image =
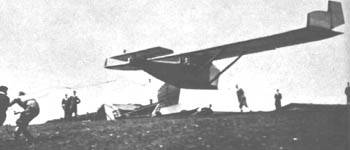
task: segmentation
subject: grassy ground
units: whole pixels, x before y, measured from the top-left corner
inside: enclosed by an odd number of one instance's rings
[[[0,150],[20,150],[24,149],[47,150],[105,150],[116,149],[120,150],[124,149],[137,150],[157,150],[166,149],[171,150],[194,149],[203,150],[207,149],[222,150],[228,149],[247,150],[297,150],[305,149],[318,150],[322,149],[327,150],[346,150],[349,142],[349,125],[348,121],[349,117],[349,108],[345,109],[336,110],[310,111],[311,112],[300,111],[259,113],[231,114],[202,117],[168,118],[150,118],[128,119],[113,121],[81,122],[71,122],[53,123],[31,126],[30,131],[38,140],[33,144],[27,144],[24,142],[15,142],[4,126],[0,128]],[[10,130],[14,130],[11,126]]]

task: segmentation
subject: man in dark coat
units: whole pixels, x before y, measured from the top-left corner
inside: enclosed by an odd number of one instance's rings
[[[8,95],[7,97],[7,92],[8,88],[5,86],[0,86],[0,125],[1,127],[6,119],[6,112],[8,108],[9,104],[9,100],[10,102]]]
[[[348,81],[347,86],[345,90],[345,93],[347,97],[347,104],[350,104],[350,84]]]
[[[279,110],[281,107],[281,103],[282,95],[283,94],[279,93],[279,88],[278,90],[277,88],[276,93],[274,96],[275,100],[275,104],[276,110]]]
[[[244,96],[244,92],[243,89],[238,87],[238,85],[236,85],[237,92],[236,92],[238,99],[239,103],[239,107],[242,113],[243,111],[243,109],[242,109],[244,105],[247,109],[248,108],[245,95]]]
[[[40,110],[39,105],[35,99],[29,99],[25,100],[20,96],[24,96],[25,94],[24,92],[20,92],[19,94],[19,98],[14,99],[9,105],[10,106],[17,103],[18,105],[24,109],[22,112],[15,112],[15,114],[20,114],[20,116],[18,120],[17,118],[16,124],[17,126],[15,130],[15,139],[18,140],[20,135],[23,134],[28,142],[33,142],[34,138],[29,132],[27,128],[29,124],[30,120],[31,121],[39,114]]]
[[[76,91],[73,91],[73,96],[70,96],[68,100],[69,105],[70,109],[69,117],[71,117],[74,112],[74,117],[77,117],[78,116],[77,111],[77,103],[78,105],[81,101],[80,100],[76,95]]]
[[[66,121],[69,117],[68,118],[69,114],[69,107],[70,109],[68,101],[68,96],[66,93],[65,96],[62,100],[62,104],[61,102],[62,106],[62,107],[64,111],[64,118]]]

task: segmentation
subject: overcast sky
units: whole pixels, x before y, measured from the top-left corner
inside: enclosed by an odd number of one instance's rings
[[[156,93],[162,82],[141,71],[133,72],[126,72],[103,69],[104,58],[120,54],[125,49],[130,52],[158,46],[171,49],[178,53],[186,52],[274,34],[304,27],[306,23],[306,13],[316,10],[327,10],[327,0],[244,0],[240,1],[224,0],[184,0],[180,1],[156,0],[140,0],[136,1],[126,0],[63,0],[59,1],[49,0],[30,1],[26,0],[0,0],[0,84],[9,86],[9,95],[11,99],[15,98],[18,92],[22,90],[38,100],[41,107],[41,114],[32,122],[39,123],[64,116],[60,104],[65,93],[72,94],[66,87],[75,87],[82,102],[78,107],[79,113],[94,112],[102,103],[137,103],[146,104],[150,98],[155,99]],[[213,104],[213,109],[219,111],[239,111],[234,87],[238,83],[245,91],[250,109],[254,111],[275,109],[273,95],[277,87],[283,95],[282,104],[294,103],[309,103],[346,104],[346,98],[344,92],[346,84],[350,79],[350,59],[349,24],[349,1],[342,0],[346,24],[334,29],[346,33],[330,39],[299,45],[281,48],[271,51],[244,56],[219,79],[219,90],[181,90],[180,105],[170,109],[174,110],[189,109]],[[222,69],[235,58],[217,61],[213,64]],[[12,112],[16,107],[9,110],[7,123],[13,124],[16,118]],[[153,80],[150,84],[147,79]]]

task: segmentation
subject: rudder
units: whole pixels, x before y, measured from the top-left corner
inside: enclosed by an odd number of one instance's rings
[[[344,17],[342,9],[342,6],[340,2],[330,1],[329,0],[328,7],[328,11],[331,15],[331,28],[334,28],[345,23],[344,21]]]

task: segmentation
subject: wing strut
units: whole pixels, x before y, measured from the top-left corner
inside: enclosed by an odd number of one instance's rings
[[[219,78],[219,76],[223,73],[228,69],[235,63],[244,55],[242,54],[240,55],[232,62],[228,65],[220,72],[212,79],[210,80],[210,84],[211,83]]]

